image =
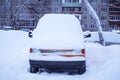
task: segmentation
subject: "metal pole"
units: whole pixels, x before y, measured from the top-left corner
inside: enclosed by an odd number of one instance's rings
[[[84,4],[87,9],[89,13],[95,21],[95,25],[96,25],[99,37],[100,43],[101,44],[105,46],[105,42],[103,37],[101,24],[98,16],[93,8],[88,1],[89,0],[83,0]]]

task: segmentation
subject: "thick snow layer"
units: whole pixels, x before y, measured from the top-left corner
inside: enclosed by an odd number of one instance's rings
[[[84,40],[82,36],[83,35],[58,35],[54,36],[50,35],[52,36],[44,35],[40,35],[42,36],[34,36],[31,40],[31,48],[35,48],[42,49],[40,48],[45,49],[83,49],[84,47],[84,41],[83,43]]]
[[[29,72],[29,56],[30,38],[29,40],[28,35],[26,32],[18,31],[0,31],[0,80],[120,80],[120,45],[100,46],[102,45],[95,43],[91,43],[87,42],[85,45],[86,49],[87,69],[87,71],[82,75],[68,75],[65,73],[52,73],[50,74],[46,72],[33,74]],[[106,38],[109,37],[115,37],[113,36],[106,36]]]
[[[68,14],[47,14],[43,16],[39,21],[36,29],[33,31],[33,35],[42,35],[46,34],[44,35],[49,34],[50,36],[50,34],[54,35],[69,34],[67,35],[74,34],[82,34],[82,31],[81,26],[79,21],[74,15]]]
[[[37,27],[33,32],[33,38],[31,44],[32,42],[31,47],[34,48],[43,48],[47,49],[45,48],[56,49],[54,48],[61,49],[80,49],[78,48],[83,49],[84,47],[84,40],[83,38],[81,26],[78,19],[73,15],[68,14],[64,15],[66,14],[47,14],[43,16],[39,21]]]
[[[83,57],[73,57],[67,58],[69,57],[64,57],[56,55],[52,54],[54,55],[49,55],[48,53],[48,56],[43,56],[39,54],[35,55],[34,53],[30,55],[30,60],[36,60],[40,61],[38,60],[43,61],[85,61],[85,58]]]

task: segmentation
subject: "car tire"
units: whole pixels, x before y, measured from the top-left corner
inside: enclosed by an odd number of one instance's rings
[[[82,74],[86,71],[86,67],[84,66],[83,68],[79,68],[78,70],[78,74]]]
[[[30,72],[33,73],[37,73],[39,68],[31,67],[30,68]]]
[[[74,75],[75,74],[74,71],[70,71],[69,70],[68,75]]]

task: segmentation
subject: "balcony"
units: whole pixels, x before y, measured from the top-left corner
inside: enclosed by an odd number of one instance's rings
[[[62,3],[62,7],[81,7],[83,5],[80,3]]]

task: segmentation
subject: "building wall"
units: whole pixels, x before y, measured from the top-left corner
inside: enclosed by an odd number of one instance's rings
[[[108,3],[109,5],[109,0],[89,0],[90,3],[96,12],[100,20],[102,28],[104,31],[109,30],[109,8]],[[96,31],[97,30],[96,26],[94,22],[95,22],[94,19],[92,19],[84,5],[83,3],[82,8],[82,26],[83,30],[87,31],[85,30]]]
[[[117,1],[113,1],[111,0],[110,3],[109,7],[110,6],[109,13],[110,21],[109,19],[110,28],[113,30],[120,30],[120,1],[116,0]]]
[[[39,13],[36,13],[31,10],[29,10],[28,12],[26,3],[30,1],[26,0],[15,0],[13,1],[14,6],[12,6],[13,11],[15,15],[14,14],[17,23],[15,24],[17,28],[22,27],[31,28],[35,28],[38,20],[45,14],[48,13],[58,13],[71,14],[75,15],[79,18],[82,25],[83,30],[97,31],[96,26],[94,23],[95,22],[94,19],[92,19],[84,5],[81,1],[83,0],[29,0],[32,1],[34,3],[36,1],[40,2],[36,5],[41,5],[37,7],[33,7],[38,10],[36,11]],[[99,17],[101,24],[102,28],[104,31],[113,29],[117,30],[118,28],[120,31],[120,0],[88,0],[91,4]],[[11,13],[9,4],[4,0],[0,0],[0,29],[6,25],[8,26],[12,24],[11,23],[12,19],[10,15]],[[30,16],[30,17],[26,15],[25,14],[31,15]],[[30,24],[32,25],[31,27],[29,26]],[[42,4],[40,3],[43,2]],[[29,25],[27,24],[30,23]],[[24,25],[23,23],[24,21]]]
[[[78,19],[81,19],[81,5],[82,7],[81,3],[82,5],[81,0],[62,0],[62,13],[67,14],[71,14],[75,15]]]
[[[62,11],[62,0],[52,0],[52,13],[61,13]]]
[[[24,28],[34,29],[36,26],[37,22],[39,19],[40,18],[45,14],[48,13],[58,13],[71,14],[76,15],[80,20],[81,15],[80,17],[81,11],[81,0],[14,0],[12,4],[16,5],[16,7],[16,8],[15,7],[15,6],[12,6],[12,9],[15,9],[16,9],[15,11],[14,14],[15,14],[14,17],[15,17],[14,19],[16,20],[14,25],[15,27],[15,29],[19,29]],[[10,17],[10,15],[6,16],[8,14],[3,14],[5,15],[0,15],[1,19],[0,17],[0,22],[2,23],[0,23],[3,27],[3,25],[6,25],[13,26],[9,23],[13,23],[11,22],[13,18]],[[1,7],[1,4],[5,3],[3,4],[5,5],[2,5],[4,7],[3,11],[1,8],[0,10],[2,10],[1,12],[4,13],[10,13],[15,10],[13,10],[10,11],[9,8],[10,8],[9,4],[6,3],[5,0],[1,0],[3,3],[0,3],[0,8]]]
[[[52,1],[50,2],[51,6],[48,7],[51,8],[51,11],[49,13],[63,13],[63,14],[73,14],[73,15],[76,15],[77,17],[82,17],[80,16],[81,15],[81,0],[49,0],[49,1]],[[47,12],[43,13],[43,15],[46,14]],[[45,10],[45,11],[47,11]],[[45,6],[46,7],[46,6]]]

